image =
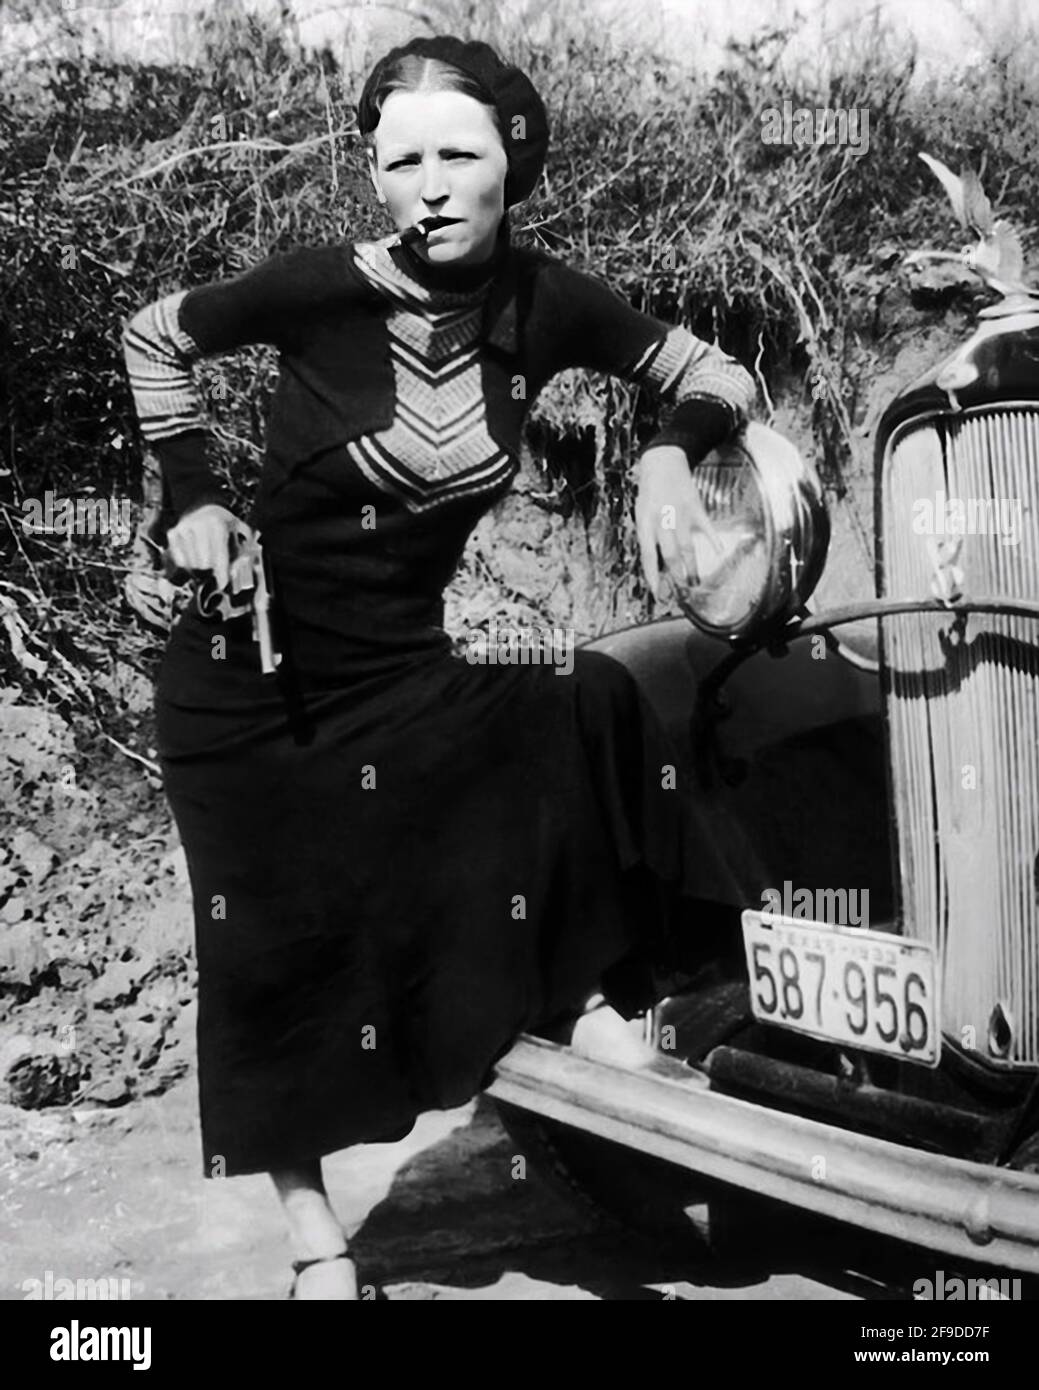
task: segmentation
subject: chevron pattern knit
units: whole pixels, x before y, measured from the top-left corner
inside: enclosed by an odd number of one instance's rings
[[[395,383],[396,405],[394,420],[387,429],[352,441],[346,447],[352,459],[372,483],[396,495],[411,512],[424,512],[447,501],[489,492],[508,482],[518,466],[515,459],[492,440],[487,427],[477,344],[487,286],[463,293],[428,289],[405,275],[388,255],[388,240],[354,246],[356,270],[395,303],[386,321]]]

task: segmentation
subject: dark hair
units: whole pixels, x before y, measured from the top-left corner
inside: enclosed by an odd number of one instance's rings
[[[517,67],[503,62],[490,46],[478,41],[463,41],[450,36],[414,39],[402,47],[392,50],[376,63],[362,90],[357,107],[358,132],[367,141],[381,120],[381,105],[392,91],[456,91],[471,97],[491,110],[508,163],[504,192],[506,208],[528,197],[535,187],[543,168],[549,140],[548,118],[542,100],[526,75]]]
[[[415,54],[405,54],[388,60],[373,72],[370,99],[376,115],[376,122],[364,133],[365,144],[371,147],[384,102],[391,93],[400,91],[415,92],[455,91],[471,97],[489,109],[503,147],[508,149],[495,100],[485,86],[470,74],[441,59],[420,56]]]

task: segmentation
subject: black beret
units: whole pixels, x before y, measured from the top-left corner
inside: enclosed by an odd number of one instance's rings
[[[505,187],[505,204],[510,206],[527,198],[536,186],[546,157],[549,135],[547,115],[543,102],[531,82],[519,68],[503,62],[490,46],[484,43],[444,36],[415,39],[390,51],[375,65],[364,86],[357,108],[358,127],[363,136],[376,128],[380,115],[374,104],[374,97],[391,64],[407,55],[440,60],[472,76],[486,91],[496,109],[508,160],[508,171]]]

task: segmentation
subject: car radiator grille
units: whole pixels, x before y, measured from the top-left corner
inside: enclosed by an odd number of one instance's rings
[[[959,626],[952,615],[912,614],[884,620],[883,649],[904,932],[939,949],[943,1032],[991,1061],[1039,1065],[1039,622],[1023,617],[972,613]],[[881,499],[884,569],[882,598],[943,596],[942,565],[959,567],[964,595],[1039,598],[1039,409],[1018,408],[937,419],[900,436],[885,457]],[[932,526],[957,522],[948,512],[955,498],[964,504],[963,524],[973,535],[925,534],[930,504]],[[995,500],[1001,509],[970,507]]]

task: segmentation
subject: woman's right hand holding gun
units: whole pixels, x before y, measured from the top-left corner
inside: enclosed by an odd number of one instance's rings
[[[237,542],[254,540],[254,533],[249,526],[221,504],[208,503],[188,511],[167,533],[167,551],[170,563],[178,569],[195,573],[212,573],[217,591],[225,591],[229,583],[232,558],[232,537]]]

